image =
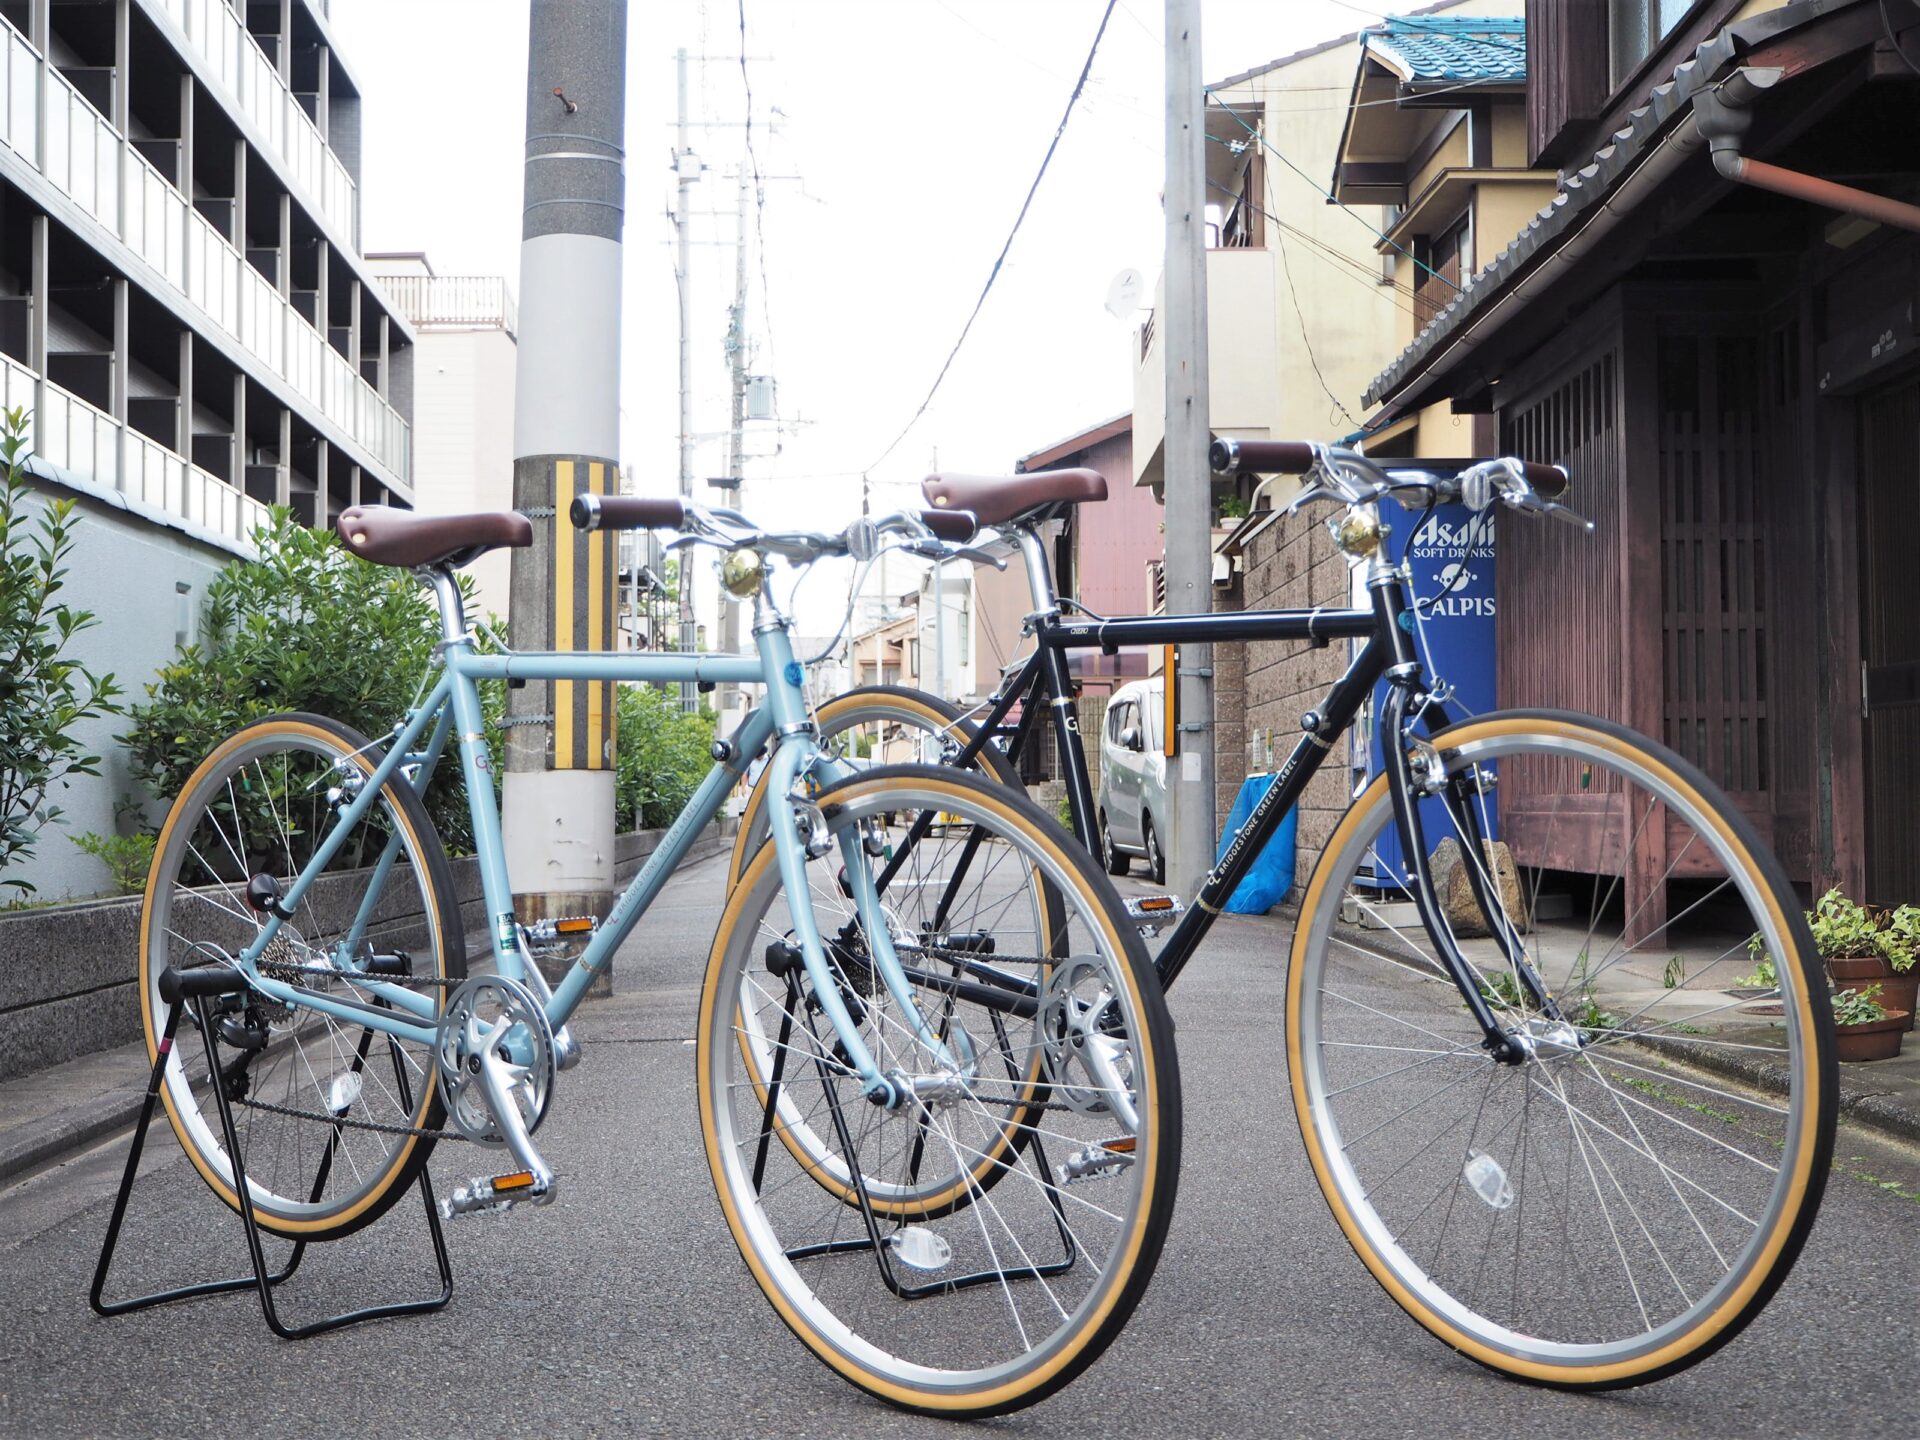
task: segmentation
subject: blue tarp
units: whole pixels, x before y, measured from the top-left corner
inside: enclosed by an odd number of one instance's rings
[[[1284,899],[1293,882],[1295,863],[1297,811],[1289,810],[1224,907],[1228,914],[1263,914]],[[1259,775],[1244,780],[1223,830],[1216,861],[1222,857],[1238,830],[1274,781],[1272,775]]]

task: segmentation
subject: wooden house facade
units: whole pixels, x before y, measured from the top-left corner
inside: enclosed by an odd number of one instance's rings
[[[1381,423],[1445,399],[1456,412],[1492,417],[1501,451],[1566,464],[1593,534],[1550,524],[1504,523],[1498,565],[1500,703],[1561,706],[1611,716],[1664,740],[1726,788],[1766,835],[1793,880],[1815,893],[1834,883],[1876,904],[1920,901],[1920,608],[1904,589],[1920,499],[1920,21],[1915,0],[1703,0],[1689,7],[1590,0],[1528,0],[1528,163],[1560,170],[1559,192],[1507,248],[1477,272],[1367,392]],[[1549,853],[1527,854],[1526,794],[1514,792],[1508,832],[1523,862],[1628,877],[1658,875],[1671,860],[1657,826],[1630,832],[1598,796],[1585,834],[1558,831]],[[1547,795],[1576,781],[1544,774],[1529,781]]]

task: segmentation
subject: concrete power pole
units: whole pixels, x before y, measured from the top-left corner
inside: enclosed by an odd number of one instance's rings
[[[515,433],[514,505],[535,520],[535,544],[512,555],[512,644],[523,649],[608,650],[615,645],[616,536],[576,531],[567,518],[572,498],[581,492],[610,493],[618,489],[621,276],[624,193],[625,0],[531,0]],[[607,683],[557,681],[511,690],[504,799],[506,854],[521,919],[605,913],[614,889],[613,693]]]
[[[731,380],[731,421],[728,468],[725,475],[735,483],[727,504],[744,509],[744,431],[747,372],[746,318],[748,277],[747,256],[747,229],[750,192],[748,171],[744,162],[740,168],[737,203],[736,284],[726,341]],[[740,604],[723,595],[721,602],[721,651],[735,654],[740,648]],[[716,695],[722,725],[730,729],[739,691],[737,686],[722,684]]]
[[[1164,466],[1166,611],[1170,614],[1199,614],[1211,610],[1210,482],[1205,459],[1210,440],[1205,222],[1204,100],[1201,61],[1200,0],[1167,0],[1165,14],[1166,76],[1165,310],[1160,322],[1165,346],[1165,401]],[[1168,852],[1168,882],[1175,894],[1193,894],[1212,865],[1215,827],[1211,646],[1180,646],[1177,755],[1173,789],[1173,829]]]
[[[691,311],[689,250],[690,193],[703,167],[688,145],[687,53],[683,48],[676,53],[678,120],[675,159],[678,193],[675,218],[677,283],[679,311],[679,495],[686,504],[693,501],[690,354]],[[690,554],[682,551],[678,579],[678,650],[689,653],[696,647]],[[698,707],[695,682],[686,681],[679,686],[682,709],[690,713]]]

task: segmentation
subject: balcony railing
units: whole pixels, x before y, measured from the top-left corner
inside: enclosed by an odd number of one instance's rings
[[[349,239],[355,238],[356,186],[248,29],[223,0],[160,0],[160,5],[210,67],[217,80],[250,119],[308,197]]]
[[[410,426],[319,333],[230,243],[51,66],[43,67],[38,52],[0,16],[0,42],[6,57],[0,68],[0,141],[129,247],[203,311],[212,322],[374,456],[394,477],[410,482]],[[45,76],[48,121],[43,145],[36,124],[41,75]],[[224,11],[221,0],[179,0]],[[125,204],[121,204],[123,166]]]
[[[501,328],[511,334],[518,332],[515,301],[502,276],[472,276],[382,275],[378,282],[396,308],[415,328]]]
[[[0,355],[0,405],[31,411],[29,446],[35,457],[72,475],[189,522],[222,537],[248,545],[254,529],[268,520],[267,508],[216,477],[52,383],[40,381],[32,370]]]

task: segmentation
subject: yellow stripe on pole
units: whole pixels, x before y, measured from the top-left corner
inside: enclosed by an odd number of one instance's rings
[[[1178,754],[1178,648],[1174,645],[1165,645],[1163,661],[1163,755],[1171,759]]]
[[[588,575],[586,592],[587,648],[595,653],[604,650],[604,609],[605,541],[607,532],[591,532],[586,537]],[[595,681],[587,683],[586,768],[594,770],[603,768],[606,682]],[[588,467],[588,488],[596,496],[604,493],[605,465],[591,462]]]
[[[554,649],[565,652],[574,649],[574,551],[576,534],[567,517],[575,493],[574,461],[559,461],[555,463],[554,534]],[[554,682],[553,705],[554,769],[561,770],[574,768],[574,681],[562,680]]]

